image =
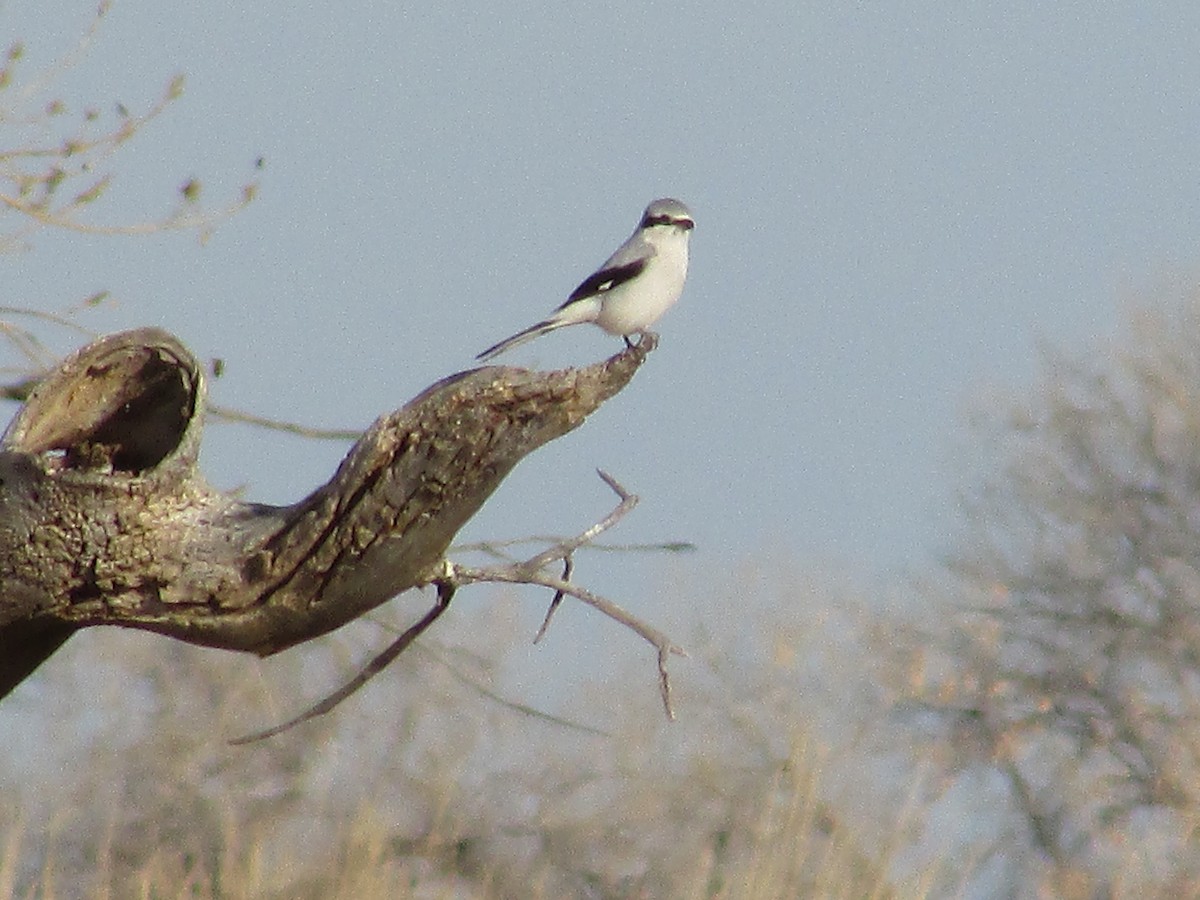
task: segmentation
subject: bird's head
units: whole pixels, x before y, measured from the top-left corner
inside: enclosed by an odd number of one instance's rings
[[[687,206],[680,201],[672,198],[661,198],[650,203],[645,210],[639,228],[645,232],[651,233],[660,229],[668,229],[673,232],[679,232],[686,233],[693,229],[695,224],[693,216]]]

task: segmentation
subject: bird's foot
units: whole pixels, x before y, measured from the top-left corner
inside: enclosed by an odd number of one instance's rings
[[[636,345],[630,344],[631,347],[635,346],[640,349],[653,350],[657,345],[658,341],[658,337],[657,333],[650,331],[644,331],[639,333],[638,341]]]
[[[645,353],[652,351],[656,348],[658,341],[658,335],[650,331],[636,332],[637,340],[633,340],[630,335],[623,335],[627,350],[635,350]]]

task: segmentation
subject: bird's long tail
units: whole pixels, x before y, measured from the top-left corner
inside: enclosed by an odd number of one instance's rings
[[[476,356],[477,360],[486,361],[504,352],[549,332],[573,323],[550,319],[538,323],[490,347]]]

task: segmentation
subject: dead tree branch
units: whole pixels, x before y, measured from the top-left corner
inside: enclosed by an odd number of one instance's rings
[[[575,585],[569,580],[573,570],[573,554],[612,527],[638,504],[638,497],[630,493],[606,472],[598,471],[599,476],[620,497],[620,503],[612,512],[577,536],[560,541],[525,561],[495,568],[477,569],[457,565],[447,560],[443,562],[442,570],[433,581],[438,587],[437,603],[425,616],[367,664],[356,676],[336,691],[291,720],[274,727],[235,739],[232,744],[245,744],[275,736],[297,725],[329,712],[362,687],[389,664],[441,615],[458,588],[469,584],[491,582],[538,585],[553,589],[555,593],[543,623],[534,639],[535,644],[544,636],[553,614],[565,595],[574,596],[633,631],[657,649],[660,690],[667,717],[674,720],[667,663],[670,654],[687,655],[685,651],[656,629],[644,623],[614,603]],[[563,561],[565,571],[560,579],[543,575],[544,568],[557,561]]]
[[[102,624],[145,629],[196,644],[269,655],[331,631],[408,589],[432,583],[448,591],[475,580],[502,580],[451,565],[443,558],[451,541],[521,458],[571,430],[628,383],[655,345],[651,339],[590,367],[545,373],[498,366],[466,371],[437,382],[399,411],[383,416],[362,435],[331,480],[294,505],[278,507],[243,502],[206,484],[196,465],[206,396],[203,368],[176,338],[154,328],[102,338],[72,355],[36,387],[0,442],[0,697],[4,696],[78,629]],[[532,574],[528,581],[562,589],[619,619],[632,617],[572,585]],[[673,645],[643,625],[634,629],[663,649]]]

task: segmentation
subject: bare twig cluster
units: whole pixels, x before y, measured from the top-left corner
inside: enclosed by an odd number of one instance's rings
[[[638,497],[630,493],[609,474],[600,470],[599,476],[618,495],[620,502],[608,515],[578,535],[561,541],[522,562],[486,568],[465,567],[444,559],[441,570],[433,581],[437,589],[436,604],[416,623],[405,631],[346,684],[299,715],[279,725],[235,739],[230,743],[245,744],[275,736],[295,726],[327,713],[358,690],[393,661],[445,611],[458,588],[471,584],[486,583],[526,584],[545,587],[555,591],[545,618],[534,639],[536,644],[544,635],[553,615],[565,596],[573,596],[633,631],[653,646],[657,653],[660,691],[667,718],[674,719],[667,660],[671,654],[686,656],[686,652],[661,632],[632,615],[617,604],[571,582],[574,554],[618,523],[638,503]],[[562,561],[564,574],[558,578],[544,574],[546,566]]]
[[[92,106],[75,111],[53,92],[58,80],[85,60],[111,4],[101,2],[92,21],[75,46],[55,62],[36,72],[24,72],[25,48],[19,41],[10,45],[0,59],[0,122],[11,136],[8,146],[0,147],[0,207],[19,215],[19,223],[0,230],[0,253],[24,247],[31,235],[44,227],[100,235],[135,235],[194,229],[204,238],[217,224],[252,202],[257,192],[257,176],[244,183],[239,196],[213,209],[201,204],[202,184],[195,176],[181,179],[173,209],[165,215],[137,222],[109,223],[92,220],[86,214],[108,191],[113,181],[112,162],[122,147],[152,124],[183,94],[184,80],[180,74],[171,78],[163,94],[138,113],[119,103],[107,114]],[[255,161],[255,169],[262,167],[262,159]]]
[[[686,656],[686,652],[661,632],[643,622],[613,602],[581,587],[570,580],[573,573],[575,552],[588,545],[622,519],[638,503],[638,497],[630,493],[609,474],[599,470],[599,476],[619,496],[620,502],[608,515],[577,536],[557,543],[524,561],[512,565],[477,568],[451,564],[449,578],[457,585],[487,582],[538,585],[555,591],[543,622],[534,639],[535,644],[545,635],[552,618],[565,596],[572,596],[633,631],[656,649],[661,697],[668,718],[674,719],[667,663],[671,654]],[[545,569],[552,563],[562,561],[562,576],[547,575]]]

